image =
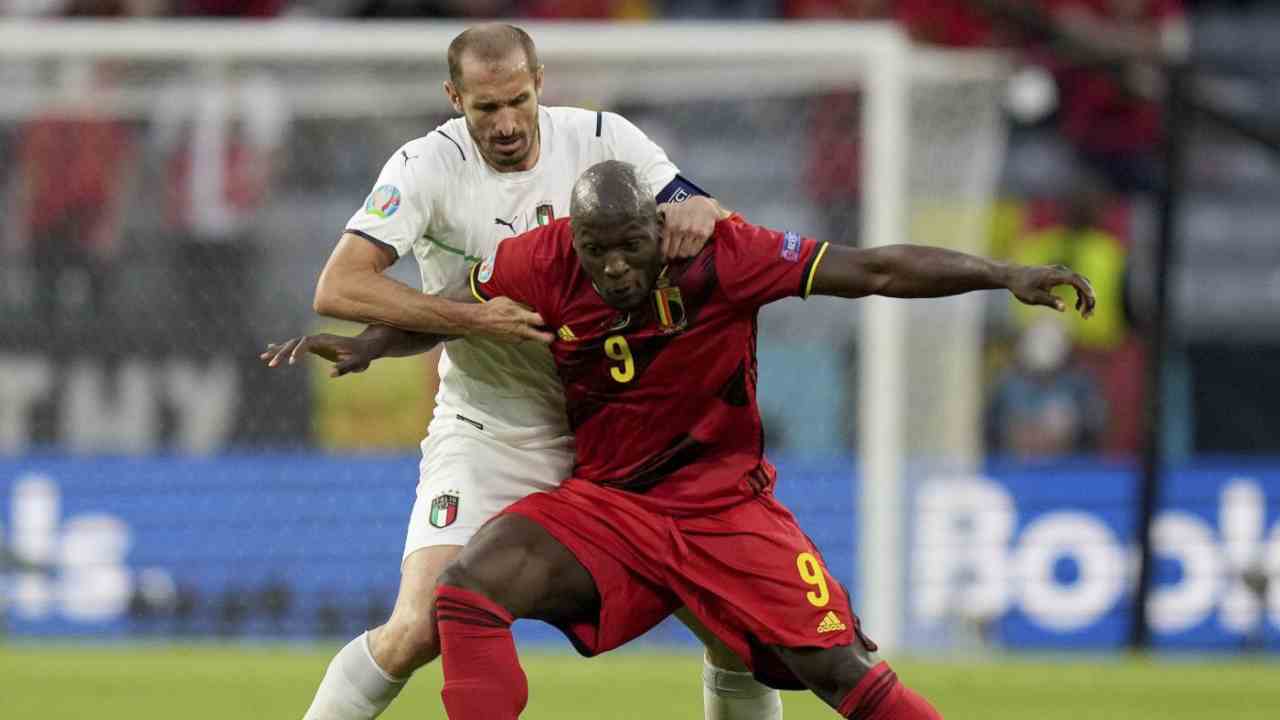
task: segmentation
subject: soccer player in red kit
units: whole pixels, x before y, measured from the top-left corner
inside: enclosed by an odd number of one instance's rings
[[[503,295],[532,308],[557,335],[551,350],[565,388],[577,452],[573,477],[556,489],[527,496],[485,525],[443,575],[435,599],[444,660],[443,701],[452,720],[502,720],[519,717],[529,693],[509,630],[514,618],[536,618],[556,625],[588,656],[615,648],[647,631],[683,604],[746,661],[759,679],[778,688],[809,688],[845,717],[872,720],[937,719],[939,714],[872,655],[875,645],[863,634],[845,589],[830,575],[818,550],[772,493],[776,471],[763,454],[762,426],[756,403],[756,317],[759,306],[778,299],[815,293],[844,296],[927,297],[1006,287],[1024,302],[1064,309],[1051,292],[1058,284],[1076,287],[1078,309],[1089,314],[1094,302],[1087,281],[1064,267],[1017,267],[936,248],[897,246],[868,250],[835,246],[754,226],[726,213],[704,251],[690,260],[664,265],[657,245],[662,225],[651,195],[626,162],[608,161],[588,168],[573,189],[570,219],[562,219],[501,244],[496,254],[472,269],[472,290],[481,301]]]

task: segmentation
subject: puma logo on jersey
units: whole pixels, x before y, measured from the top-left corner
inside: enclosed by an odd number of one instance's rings
[[[417,155],[409,156],[406,150],[401,150],[400,153],[403,157],[405,165],[407,165],[411,159],[415,159],[421,156]]]
[[[518,234],[518,233],[514,225],[515,220],[519,216],[514,216],[511,221],[506,221],[500,218],[494,218],[495,224],[505,226],[510,230],[513,235]]]
[[[833,611],[829,611],[825,616],[817,628],[817,632],[820,634],[847,630],[846,626]]]

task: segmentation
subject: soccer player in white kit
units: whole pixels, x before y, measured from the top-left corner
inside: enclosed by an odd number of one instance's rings
[[[694,255],[711,234],[719,206],[680,174],[662,150],[627,120],[613,113],[538,105],[543,76],[532,41],[523,30],[504,24],[470,28],[452,41],[449,50],[450,79],[443,86],[455,111],[462,115],[398,149],[385,165],[365,203],[352,218],[318,281],[314,309],[323,315],[460,338],[448,344],[440,360],[441,385],[423,449],[417,498],[410,517],[399,593],[390,621],[353,639],[331,662],[304,720],[363,720],[378,716],[396,696],[411,673],[440,654],[431,608],[437,577],[481,525],[507,505],[533,492],[554,487],[569,474],[574,456],[561,387],[546,345],[551,339],[538,316],[504,299],[478,306],[439,301],[467,298],[469,266],[494,252],[497,243],[568,212],[571,187],[585,168],[609,158],[634,163],[666,212],[664,247],[671,257]],[[704,713],[709,720],[752,720],[782,718],[779,693],[756,682],[737,659],[702,628],[693,628],[708,645],[704,670]],[[412,252],[421,270],[422,293],[382,275],[395,260]],[[275,366],[285,354],[269,351],[262,356]]]

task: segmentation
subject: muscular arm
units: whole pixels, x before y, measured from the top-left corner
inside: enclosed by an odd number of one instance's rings
[[[422,293],[383,274],[396,259],[393,250],[351,233],[345,233],[329,258],[318,280],[313,307],[318,314],[345,320],[382,323],[413,331],[446,334],[466,334],[473,323],[468,314],[475,308]]]
[[[281,343],[271,343],[259,357],[269,367],[277,367],[283,362],[293,365],[308,352],[333,363],[330,373],[332,377],[365,371],[374,360],[385,357],[404,357],[428,352],[449,337],[434,334],[416,333],[384,325],[368,325],[358,336],[348,336],[323,333],[294,338]]]
[[[373,324],[366,327],[356,338],[371,343],[376,350],[375,358],[388,357],[406,357],[426,353],[433,349],[440,343],[454,338],[446,335],[413,332],[385,325]]]
[[[1007,288],[1024,303],[1064,309],[1062,301],[1052,295],[1052,288],[1069,284],[1077,290],[1076,309],[1087,315],[1091,314],[1095,303],[1092,290],[1086,279],[1062,266],[1032,267],[1000,262],[945,249],[913,245],[892,245],[868,249],[829,245],[813,273],[811,293],[852,298],[877,295],[900,298],[925,298],[949,296],[980,290]]]
[[[318,314],[340,319],[386,325],[414,332],[450,336],[480,335],[509,342],[531,339],[549,343],[551,335],[537,330],[543,323],[540,317],[511,303],[488,303],[480,305],[452,301],[420,292],[383,274],[395,260],[395,251],[352,233],[345,233],[325,265],[317,285],[313,306]]]

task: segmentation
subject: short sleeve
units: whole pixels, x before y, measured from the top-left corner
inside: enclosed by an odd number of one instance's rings
[[[635,165],[640,177],[650,188],[655,195],[675,179],[679,171],[676,165],[669,160],[664,150],[651,140],[636,126],[620,115],[608,112],[600,112],[597,117],[600,136],[606,140],[613,153],[613,158]]]
[[[553,223],[502,241],[494,252],[472,267],[469,276],[470,289],[475,299],[485,302],[497,297],[506,297],[540,312],[546,303],[547,249],[554,235],[547,229],[556,227],[561,223]]]
[[[760,306],[785,297],[807,298],[812,288],[813,275],[827,249],[827,244],[790,232],[779,232],[750,224],[735,215],[717,223],[713,240],[717,274],[721,286],[732,302]]]
[[[371,241],[391,246],[400,258],[411,252],[414,242],[425,233],[429,220],[430,190],[424,178],[420,178],[416,167],[417,155],[406,147],[398,150],[385,164],[371,192],[346,225],[346,231],[359,235]]]

